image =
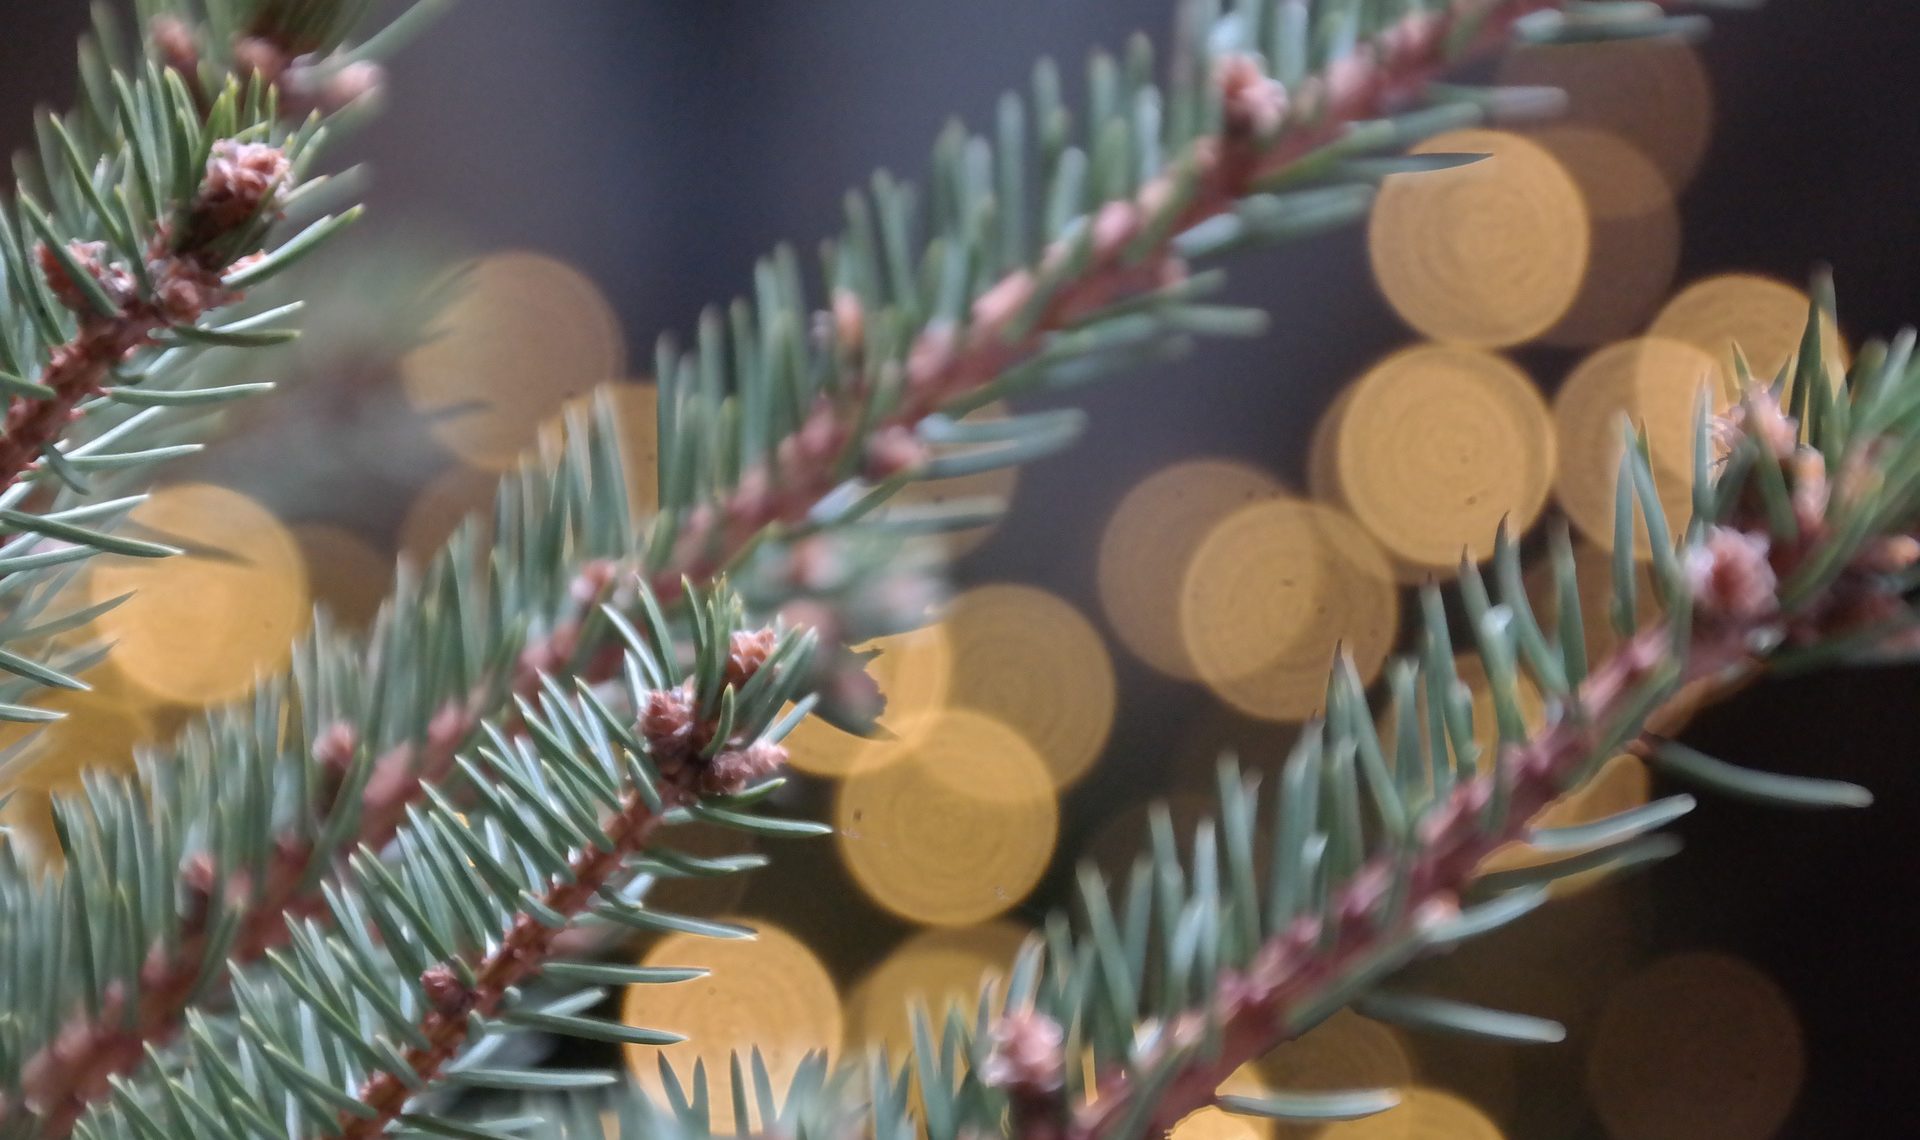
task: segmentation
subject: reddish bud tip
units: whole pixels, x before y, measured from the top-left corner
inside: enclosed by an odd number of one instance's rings
[[[725,681],[737,690],[745,685],[767,661],[777,644],[778,639],[772,628],[750,631],[736,631],[731,635]]]
[[[225,230],[242,224],[263,210],[272,210],[274,197],[285,189],[290,176],[290,163],[284,151],[277,146],[264,143],[243,143],[225,139],[213,143],[195,205],[195,214],[216,229]]]
[[[426,996],[438,1013],[451,1018],[462,1017],[472,1008],[475,996],[471,988],[461,981],[450,967],[436,964],[422,973],[421,982]]]
[[[985,1083],[992,1087],[1052,1091],[1060,1087],[1064,1077],[1064,1034],[1060,1025],[1047,1015],[1032,1010],[1006,1013],[992,1028],[992,1046],[981,1072]]]
[[[787,762],[788,754],[782,746],[765,741],[757,741],[743,749],[730,749],[717,754],[701,772],[699,791],[709,795],[728,795],[737,793],[780,770]]]

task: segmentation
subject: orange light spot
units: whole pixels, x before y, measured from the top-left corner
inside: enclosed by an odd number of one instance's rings
[[[1544,147],[1511,133],[1476,129],[1445,133],[1413,147],[1413,153],[1475,153],[1489,156],[1476,163],[1450,169],[1387,178],[1371,216],[1368,239],[1374,276],[1387,300],[1406,322],[1432,340],[1498,348],[1532,339],[1553,326],[1573,304],[1587,271],[1591,228],[1586,204],[1575,181]]]

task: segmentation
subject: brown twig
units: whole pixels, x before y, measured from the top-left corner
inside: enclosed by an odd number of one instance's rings
[[[109,371],[152,342],[155,334],[173,324],[192,324],[207,312],[238,299],[220,283],[230,261],[218,252],[221,240],[253,220],[260,209],[285,188],[288,161],[278,147],[223,141],[215,145],[206,176],[178,231],[165,226],[151,244],[145,268],[153,287],[151,294],[137,289],[127,268],[107,261],[104,242],[72,243],[64,252],[114,308],[102,313],[86,288],[45,244],[36,248],[38,264],[55,299],[78,315],[78,327],[72,339],[53,348],[37,382],[53,391],[50,396],[16,395],[9,402],[0,443],[0,489],[11,486],[39,462],[45,449],[55,444],[79,415],[79,405],[100,392]]]

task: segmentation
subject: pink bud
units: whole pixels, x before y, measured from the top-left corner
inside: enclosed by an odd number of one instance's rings
[[[1752,534],[1717,525],[1709,530],[1704,541],[1690,550],[1686,570],[1694,598],[1704,615],[1740,622],[1759,620],[1772,614],[1776,608],[1777,579],[1768,558],[1770,542],[1765,535]]]
[[[1267,75],[1258,59],[1248,53],[1223,56],[1215,65],[1215,81],[1221,92],[1224,120],[1228,133],[1268,138],[1277,133],[1284,122],[1291,103],[1285,86]]]
[[[992,1027],[992,1046],[980,1073],[990,1087],[1051,1091],[1060,1088],[1064,1078],[1064,1034],[1060,1025],[1045,1014],[1032,1009],[1007,1013]]]

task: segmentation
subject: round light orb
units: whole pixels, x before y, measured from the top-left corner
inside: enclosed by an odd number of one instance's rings
[[[1607,131],[1632,144],[1660,171],[1674,194],[1685,188],[1698,170],[1710,140],[1715,108],[1710,80],[1695,48],[1679,39],[1648,37],[1604,42],[1526,47],[1507,55],[1498,70],[1497,80],[1501,85],[1549,87],[1566,93],[1568,105],[1559,123]]]
[[[618,319],[598,288],[577,270],[550,257],[526,251],[509,251],[480,258],[465,266],[457,295],[435,322],[434,337],[408,354],[401,364],[402,388],[437,440],[468,464],[498,471],[510,467],[534,440],[539,423],[569,399],[623,373],[625,351]]]
[[[1612,989],[1588,1056],[1586,1088],[1612,1140],[1769,1140],[1785,1122],[1806,1074],[1805,1048],[1799,1019],[1786,996],[1771,978],[1746,962],[1714,952],[1688,952],[1664,958]]]
[[[1370,217],[1368,243],[1374,277],[1387,301],[1407,323],[1431,340],[1493,348],[1529,341],[1551,328],[1573,305],[1587,272],[1592,230],[1587,205],[1573,179],[1545,147],[1504,131],[1473,129],[1444,133],[1412,147],[1415,154],[1470,153],[1488,156],[1470,165],[1387,178]]]
[[[951,709],[938,714],[924,738],[895,757],[856,768],[840,786],[835,804],[836,843],[852,877],[875,902],[904,918],[927,925],[966,926],[986,921],[1016,906],[1034,888],[1052,855],[1059,823],[1054,784],[1047,766],[1021,733],[1004,724],[969,710]]]
[[[1336,459],[1340,492],[1347,507],[1392,556],[1446,577],[1456,572],[1463,553],[1480,562],[1491,555],[1496,531],[1504,518],[1516,535],[1528,528],[1545,505],[1555,472],[1556,441],[1547,405],[1527,375],[1502,357],[1472,348],[1433,344],[1398,351],[1370,369],[1352,388],[1340,418]]]
[[[300,550],[315,604],[325,607],[338,627],[353,630],[367,629],[391,590],[394,561],[354,530],[326,523],[299,523],[290,530]]]
[[[953,648],[952,705],[986,714],[1018,730],[1044,760],[1057,788],[1075,783],[1092,768],[1108,740],[1116,704],[1116,680],[1110,656],[1096,629],[1071,604],[1043,590],[1023,585],[997,584],[970,589],[953,600],[943,621]]]
[[[1177,602],[1183,576],[1196,547],[1216,523],[1235,510],[1281,493],[1277,479],[1247,464],[1225,459],[1196,459],[1172,464],[1148,477],[1127,493],[1109,520],[1099,546],[1097,584],[1102,610],[1119,640],[1139,658],[1162,673],[1185,681],[1200,678],[1181,637]]]
[[[180,484],[159,489],[132,513],[133,533],[170,543],[186,553],[160,559],[103,556],[91,566],[87,592],[96,604],[127,594],[128,599],[96,620],[100,637],[114,643],[111,660],[129,680],[164,700],[200,705],[240,697],[264,674],[286,664],[295,638],[307,627],[309,591],[304,559],[293,537],[267,509],[241,493],[211,484]]]
[[[1669,540],[1679,537],[1691,517],[1694,419],[1700,399],[1711,399],[1715,414],[1726,406],[1716,387],[1714,358],[1689,344],[1656,336],[1611,344],[1586,358],[1564,382],[1553,403],[1561,460],[1554,491],[1562,507],[1583,536],[1603,550],[1612,551],[1615,537],[1615,491],[1628,421],[1647,432],[1656,490],[1666,519]],[[1636,558],[1651,558],[1643,518],[1634,525]]]
[[[1373,538],[1349,516],[1323,504],[1285,498],[1245,507],[1218,523],[1198,548],[1185,576],[1180,602],[1183,637],[1203,680],[1217,695],[1250,716],[1279,721],[1304,720],[1321,706],[1336,645],[1350,653],[1363,682],[1377,676],[1398,631],[1399,597],[1390,564]]]
[[[784,1091],[807,1053],[838,1049],[844,1031],[840,1000],[828,971],[804,944],[785,931],[760,919],[733,919],[756,929],[752,939],[730,940],[672,933],[653,945],[643,958],[643,965],[705,968],[707,976],[677,983],[627,986],[620,1013],[624,1024],[683,1033],[688,1040],[665,1047],[622,1045],[634,1081],[658,1103],[664,1103],[659,1065],[664,1059],[684,1086],[691,1088],[695,1066],[704,1063],[714,1126],[721,1133],[730,1135],[735,1117],[729,1074],[732,1055],[760,1049],[777,1094]]]
[[[882,1046],[896,1063],[911,1052],[913,1045],[910,1011],[917,1005],[929,1014],[935,1027],[941,1024],[948,1009],[957,1005],[972,1015],[985,983],[1008,972],[1029,930],[1013,922],[997,921],[973,927],[925,929],[908,938],[862,976],[847,997],[849,1047]]]
[[[1693,345],[1716,360],[1721,399],[1729,402],[1737,397],[1738,373],[1735,361],[1736,347],[1756,383],[1771,383],[1784,367],[1797,360],[1812,310],[1810,299],[1803,289],[1757,274],[1735,273],[1712,276],[1692,283],[1666,303],[1653,321],[1649,334]],[[1822,356],[1831,384],[1839,384],[1849,358],[1848,349],[1832,319],[1823,314],[1820,320]]]
[[[1586,201],[1593,230],[1587,274],[1571,307],[1539,339],[1546,344],[1567,347],[1589,347],[1628,337],[1640,331],[1669,292],[1678,265],[1681,221],[1675,197],[1663,173],[1641,151],[1611,132],[1578,127],[1555,126],[1527,136],[1549,150],[1574,179]]]

